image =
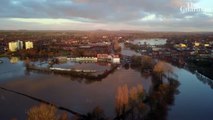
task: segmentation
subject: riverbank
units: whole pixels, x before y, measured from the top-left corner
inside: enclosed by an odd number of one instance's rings
[[[203,75],[211,79],[213,79],[213,61],[209,59],[190,59],[188,60],[187,61],[187,67],[193,72],[197,71],[198,72]]]

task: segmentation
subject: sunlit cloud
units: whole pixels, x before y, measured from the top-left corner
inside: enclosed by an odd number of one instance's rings
[[[37,18],[39,19],[33,18],[9,18],[9,20],[20,22],[32,23],[36,23],[50,25],[60,24],[58,25],[62,24],[73,23],[73,24],[78,23],[83,23],[79,21],[76,21],[68,19],[57,19],[43,18]]]

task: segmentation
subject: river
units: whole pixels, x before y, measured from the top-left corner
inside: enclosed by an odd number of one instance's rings
[[[169,112],[168,116],[168,120],[212,120],[213,116],[212,112],[213,108],[213,103],[212,105],[213,97],[213,89],[207,84],[209,83],[203,83],[202,80],[198,79],[196,75],[184,69],[182,69],[176,68],[175,72],[178,76],[178,79],[181,85],[179,87],[180,94],[175,97],[175,102],[174,106],[172,106],[170,111]],[[211,81],[213,80],[209,81],[207,82],[213,82]]]

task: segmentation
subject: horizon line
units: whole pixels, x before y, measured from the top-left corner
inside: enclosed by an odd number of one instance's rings
[[[102,32],[100,31],[107,32],[123,32],[121,31],[128,32],[145,32],[143,33],[148,32],[157,32],[172,33],[213,33],[213,31],[154,31],[138,30],[124,30],[126,29],[122,30],[111,30],[103,29],[87,30],[76,30],[78,29],[74,30],[73,29],[67,30],[58,30],[60,29],[56,30],[58,29],[53,30],[43,29],[44,30],[40,29],[41,30],[37,29],[39,30],[27,29],[9,29],[11,30],[7,29],[9,30],[4,29],[0,29],[0,31],[73,31],[86,32],[91,31]]]

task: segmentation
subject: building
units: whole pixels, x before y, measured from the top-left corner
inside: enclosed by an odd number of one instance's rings
[[[178,45],[180,46],[178,47],[185,48],[187,47],[187,45],[182,43]]]
[[[23,49],[23,45],[24,47],[23,42],[23,41],[18,40],[16,43],[17,45],[17,50],[19,50]]]
[[[210,47],[210,44],[207,43],[203,45],[206,47]]]
[[[23,48],[24,44],[23,46],[23,41],[17,40],[19,41],[14,42],[10,42],[8,43],[9,47],[9,51],[14,52],[18,50],[24,49]]]
[[[28,41],[26,42],[25,43],[25,49],[32,49],[33,47],[33,42]]]
[[[120,64],[120,59],[119,55],[115,55],[113,54],[111,55],[107,54],[97,54],[97,57],[98,61],[103,61],[110,62],[118,64]]]
[[[119,55],[112,55],[111,63],[112,62],[113,63],[120,64],[120,59]]]
[[[199,47],[200,45],[200,43],[199,42],[195,42],[194,45],[195,47]]]
[[[14,52],[17,50],[18,46],[17,47],[17,42],[10,42],[8,43],[9,47],[9,51]]]
[[[97,58],[100,59],[110,59],[110,55],[106,54],[97,54]]]

